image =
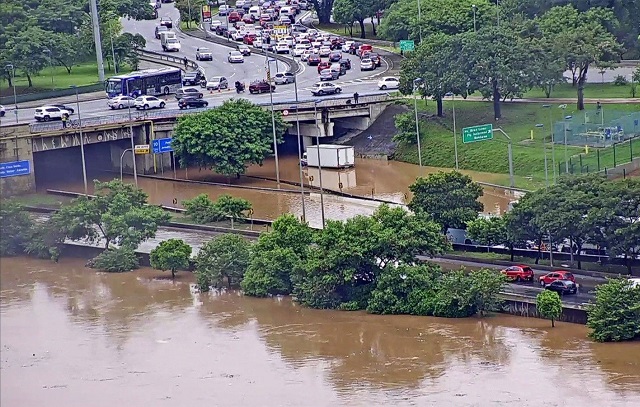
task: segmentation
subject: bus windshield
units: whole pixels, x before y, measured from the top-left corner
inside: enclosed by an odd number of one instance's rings
[[[122,90],[122,81],[119,79],[110,79],[106,81],[105,85],[105,89],[108,95],[116,94],[117,95],[121,94]]]

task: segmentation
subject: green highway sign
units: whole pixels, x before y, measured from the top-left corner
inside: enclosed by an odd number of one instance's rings
[[[470,143],[479,141],[490,140],[493,138],[493,129],[492,124],[486,124],[463,128],[462,133],[463,143]]]
[[[412,40],[401,40],[400,43],[400,50],[403,51],[414,51],[415,49],[415,42]]]

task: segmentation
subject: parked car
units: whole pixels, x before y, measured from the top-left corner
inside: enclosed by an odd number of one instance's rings
[[[201,82],[204,78],[204,76],[200,70],[195,70],[197,71],[192,71],[184,73],[182,77],[182,86],[196,86],[201,84]]]
[[[341,93],[342,89],[338,86],[330,82],[318,82],[313,85],[311,89],[312,96],[320,96],[332,94],[337,94]]]
[[[35,109],[34,118],[38,121],[61,120],[63,116],[67,118],[70,116],[70,112],[67,111],[54,106],[46,105]]]
[[[271,85],[265,80],[259,80],[252,82],[249,86],[249,91],[251,94],[258,93],[258,94],[263,93],[271,92],[275,91],[276,87],[275,85]]]
[[[339,62],[342,58],[342,53],[340,52],[331,52],[329,55],[329,61],[332,62]]]
[[[577,294],[577,287],[576,283],[569,280],[557,280],[545,286],[545,289],[557,292],[561,295],[568,294]]]
[[[251,51],[249,47],[248,46],[243,44],[244,45],[238,45],[237,47],[237,51],[241,53],[244,56],[249,56],[251,55]]]
[[[171,29],[173,27],[173,23],[171,19],[167,17],[162,17],[160,20],[160,24],[161,26],[165,26],[167,29]]]
[[[378,88],[382,90],[391,89],[397,89],[399,86],[399,79],[395,77],[383,77],[378,83]]]
[[[122,109],[126,107],[135,107],[135,99],[131,97],[127,96],[116,96],[116,97],[109,99],[107,104],[110,108],[114,110],[117,109]]]
[[[205,85],[206,90],[212,90],[227,89],[229,85],[228,86],[228,81],[225,77],[221,76],[215,76],[210,78],[209,79]]]
[[[321,63],[321,59],[319,55],[314,53],[315,54],[310,54],[307,59],[307,63],[310,67],[311,66],[317,65]]]
[[[165,101],[154,96],[148,96],[140,96],[135,99],[135,105],[136,109],[141,109],[145,110],[153,108],[164,108],[166,104]]]
[[[511,266],[505,269],[501,270],[501,273],[506,276],[509,281],[514,281],[518,282],[523,281],[533,281],[534,277],[534,273],[532,269],[528,266],[524,265],[517,265]]]
[[[202,98],[203,94],[200,89],[193,87],[184,87],[182,88],[177,90],[175,94],[176,99],[178,100],[182,98],[191,96],[194,97]]]
[[[242,63],[244,62],[244,58],[243,54],[239,51],[230,51],[228,55],[228,62],[231,63]]]
[[[374,70],[376,67],[372,60],[367,58],[363,59],[362,58],[360,65],[360,70],[363,71]]]
[[[212,61],[213,59],[213,55],[210,49],[205,47],[199,47],[201,48],[197,48],[196,55],[196,60],[198,61],[202,61],[207,60]]]
[[[170,30],[165,26],[163,25],[157,25],[155,29],[155,37],[156,39],[160,39],[161,35],[159,35],[163,32],[166,32]]]
[[[198,98],[192,97],[187,97],[183,98],[178,101],[178,105],[179,109],[198,108],[206,107],[208,106],[208,102],[206,100]]]
[[[350,70],[351,68],[351,63],[350,59],[344,58],[339,61],[342,66],[347,70]]]
[[[329,62],[323,61],[318,64],[317,69],[318,74],[320,74],[322,70],[329,69],[331,65]]]
[[[295,82],[295,76],[294,74],[289,72],[284,72],[286,73],[277,73],[274,77],[274,82],[278,85],[286,84]]]
[[[545,286],[550,284],[554,281],[559,280],[569,280],[575,283],[575,277],[571,272],[563,270],[557,270],[540,277],[539,278],[540,285],[544,287]]]

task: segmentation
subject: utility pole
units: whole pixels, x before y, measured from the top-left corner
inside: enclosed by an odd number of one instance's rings
[[[105,78],[103,57],[102,52],[101,42],[100,27],[100,22],[98,14],[97,4],[97,0],[90,0],[90,5],[92,18],[94,39],[96,54],[96,58],[98,70],[99,80],[100,82],[104,82]]]

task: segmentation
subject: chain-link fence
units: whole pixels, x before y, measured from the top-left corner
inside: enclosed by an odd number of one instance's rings
[[[602,149],[585,147],[585,152],[573,157],[569,158],[568,162],[562,161],[558,162],[556,170],[557,174],[563,174],[567,172],[573,174],[583,174],[602,171],[606,173],[608,170],[630,162],[635,158],[640,157],[640,136],[617,143],[613,144],[608,148]]]
[[[565,116],[565,120],[554,123],[554,129],[553,142],[557,144],[565,144],[577,146],[602,147],[608,147],[613,145],[635,137],[640,136],[640,112],[624,115],[614,113],[608,114],[606,108],[601,107],[595,109],[587,110],[577,113],[572,116]]]

